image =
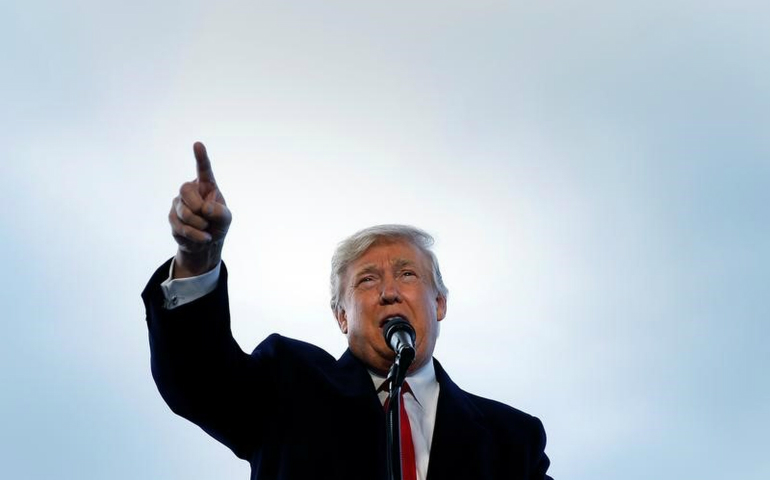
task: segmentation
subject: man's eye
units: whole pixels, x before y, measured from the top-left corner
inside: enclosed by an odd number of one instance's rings
[[[375,281],[374,280],[374,277],[370,276],[368,276],[360,278],[358,284],[362,284]]]
[[[402,272],[402,276],[416,276],[416,273],[413,271],[409,271],[407,270]]]

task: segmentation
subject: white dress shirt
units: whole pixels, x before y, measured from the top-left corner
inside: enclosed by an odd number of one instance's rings
[[[429,361],[417,371],[407,376],[406,380],[409,385],[411,392],[403,395],[404,406],[410,423],[415,454],[415,461],[418,480],[427,480],[430,452],[435,422],[439,392],[439,385],[436,379],[433,362]],[[386,379],[370,371],[370,375],[377,390]],[[383,405],[388,396],[388,392],[381,390],[378,394],[380,400]]]

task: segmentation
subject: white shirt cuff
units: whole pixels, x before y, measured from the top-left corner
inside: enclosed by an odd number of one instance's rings
[[[173,279],[174,263],[172,260],[169,271],[169,276],[161,285],[165,300],[164,307],[170,310],[198,299],[213,291],[216,287],[219,279],[221,261],[210,271],[198,276],[179,279]]]

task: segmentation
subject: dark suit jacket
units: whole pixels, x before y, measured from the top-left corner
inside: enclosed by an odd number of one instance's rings
[[[195,423],[252,465],[251,479],[283,479],[386,480],[385,417],[366,366],[347,350],[338,361],[316,346],[272,334],[249,355],[241,350],[231,335],[225,267],[215,291],[198,300],[171,310],[164,309],[160,284],[168,274],[167,262],[157,270],[143,293],[149,330],[152,372],[161,394],[173,411]],[[478,479],[550,479],[545,473],[550,462],[544,452],[545,432],[539,419],[505,405],[464,392],[449,377],[439,363],[434,362],[440,389],[436,421],[429,463],[428,480]]]

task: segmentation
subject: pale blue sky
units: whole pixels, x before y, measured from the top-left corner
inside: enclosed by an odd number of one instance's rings
[[[335,243],[360,228],[379,223],[412,223],[432,232],[451,297],[436,354],[460,386],[536,414],[546,424],[553,477],[564,479],[769,479],[770,382],[768,378],[770,323],[770,214],[770,7],[759,1],[576,2],[427,1],[423,2],[71,2],[11,1],[3,4],[1,88],[0,237],[5,341],[0,353],[0,477],[12,479],[248,479],[248,465],[167,408],[152,383],[140,291],[155,268],[175,252],[165,215],[178,186],[195,175],[191,144],[202,139],[235,219],[224,252],[230,269],[234,336],[247,351],[272,331],[316,343],[338,356],[346,345],[328,309],[328,266]]]

